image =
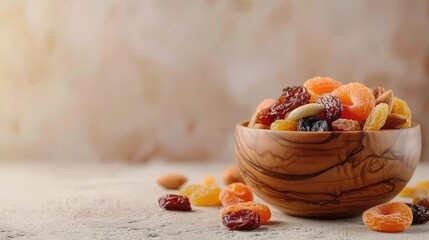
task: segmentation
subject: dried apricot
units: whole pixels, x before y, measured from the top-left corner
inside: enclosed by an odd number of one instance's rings
[[[334,131],[360,131],[361,129],[361,127],[358,121],[349,119],[344,119],[340,118],[331,123],[331,126]]]
[[[252,116],[248,124],[249,129],[250,128],[254,128],[254,127],[256,123],[256,119],[258,115],[258,113],[264,109],[269,108],[271,106],[275,104],[275,100],[270,98],[268,99],[264,99],[257,107],[255,112]]]
[[[332,94],[336,95],[340,100],[343,106],[343,111],[341,115],[341,118],[351,119],[361,121],[365,120],[368,117],[375,105],[375,98],[371,90],[367,87],[360,83],[354,82],[341,86],[333,91]]]
[[[429,209],[429,188],[422,188],[416,190],[413,196],[413,204],[416,204],[424,207],[428,209]]]
[[[225,185],[228,185],[232,183],[238,182],[245,183],[242,176],[241,175],[239,169],[237,165],[233,165],[228,167],[222,172],[222,179]]]
[[[416,188],[419,189],[428,188],[429,190],[429,181],[423,181],[418,183],[417,182]]]
[[[224,188],[219,195],[219,198],[223,206],[227,206],[238,203],[252,201],[253,199],[253,194],[246,184],[238,183],[234,183],[227,186],[225,190]]]
[[[270,128],[271,130],[286,131],[297,131],[297,121],[289,120],[283,120],[279,119],[272,123]]]
[[[386,121],[387,117],[389,113],[388,106],[386,103],[380,103],[374,107],[372,111],[368,117],[363,128],[364,131],[377,131],[381,129],[384,125]]]
[[[389,203],[378,205],[367,210],[363,214],[363,221],[366,226],[370,229],[375,231],[388,232],[401,232],[408,228],[411,224],[413,220],[413,215],[411,209],[404,203],[396,202]]]
[[[262,225],[263,224],[267,222],[271,217],[271,211],[269,207],[261,203],[256,203],[251,201],[251,202],[240,203],[232,205],[229,206],[223,209],[221,213],[221,217],[231,212],[235,212],[241,210],[251,210],[249,211],[256,212],[260,217]]]
[[[397,97],[395,97],[394,96],[393,101],[392,113],[397,114],[399,114],[407,118],[408,120],[402,127],[402,128],[406,128],[411,127],[411,111],[407,103],[403,100]]]
[[[318,77],[311,78],[304,82],[304,86],[311,95],[310,101],[311,103],[315,102],[319,95],[326,93],[330,93],[331,92],[342,85],[342,83],[338,81],[328,77],[324,77],[316,76]]]

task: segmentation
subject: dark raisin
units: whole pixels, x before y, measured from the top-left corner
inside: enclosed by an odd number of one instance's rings
[[[419,205],[407,203],[406,204],[411,208],[413,216],[413,220],[412,224],[423,224],[429,221],[429,211],[424,207]]]
[[[379,87],[375,87],[371,88],[373,94],[375,98],[379,98],[377,97],[379,96],[385,92],[385,91],[384,87],[378,86]]]
[[[317,98],[315,102],[322,105],[324,109],[321,115],[323,118],[331,122],[339,118],[340,118],[341,114],[343,110],[343,106],[338,97],[332,94],[322,94],[321,96]]]
[[[308,104],[311,96],[308,92],[305,87],[301,86],[294,87],[288,87],[284,89],[282,95],[278,99],[274,105],[263,110],[259,112],[256,119],[256,123],[260,123],[264,125],[270,126],[273,121],[280,119],[284,119],[286,114],[296,108],[305,104]]]
[[[189,200],[186,196],[184,196],[173,194],[167,194],[159,198],[158,202],[160,207],[164,208],[168,210],[187,211],[191,211],[191,206]]]
[[[298,131],[310,131],[314,132],[329,131],[331,130],[329,124],[326,120],[320,118],[314,117],[307,117],[309,118],[304,118],[299,121],[298,124]]]
[[[258,214],[249,210],[241,210],[233,212],[232,212],[225,214],[222,218],[222,223],[231,230],[252,230],[257,228],[261,225],[260,218]]]

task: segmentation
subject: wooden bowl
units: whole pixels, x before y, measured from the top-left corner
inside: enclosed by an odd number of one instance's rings
[[[238,165],[245,181],[252,189],[256,195],[271,205],[288,214],[296,216],[318,218],[340,218],[353,216],[361,213],[371,207],[388,201],[395,197],[406,185],[412,176],[419,161],[421,152],[421,134],[420,125],[414,122],[411,128],[402,129],[360,132],[313,132],[279,131],[247,128],[248,120],[237,125],[235,135],[235,152]]]

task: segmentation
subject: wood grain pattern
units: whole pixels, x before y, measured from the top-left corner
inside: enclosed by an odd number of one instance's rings
[[[356,215],[373,206],[390,200],[400,192],[412,176],[420,158],[421,150],[421,138],[420,125],[416,123],[408,129],[361,132],[302,132],[276,131],[246,128],[247,122],[243,122],[237,125],[235,136],[235,147],[236,159],[245,181],[261,199],[290,215],[320,218],[340,218]]]

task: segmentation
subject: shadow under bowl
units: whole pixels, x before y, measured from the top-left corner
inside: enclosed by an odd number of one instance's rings
[[[341,218],[354,216],[373,206],[387,202],[396,196],[406,185],[412,176],[419,162],[421,153],[421,135],[420,124],[413,122],[410,128],[394,130],[339,132],[314,132],[280,131],[247,128],[248,120],[237,124],[235,135],[235,152],[238,165],[245,182],[249,185],[256,195],[274,207],[290,215],[315,218]]]

